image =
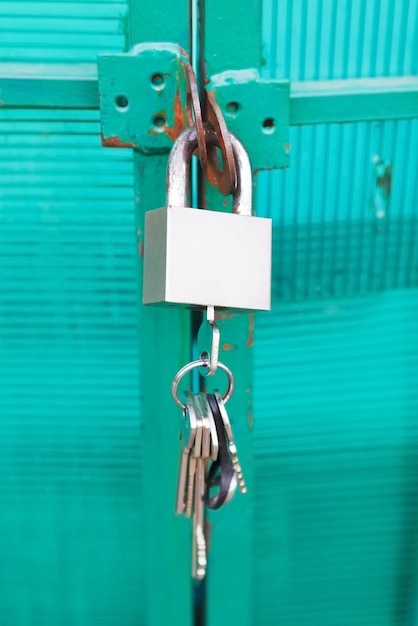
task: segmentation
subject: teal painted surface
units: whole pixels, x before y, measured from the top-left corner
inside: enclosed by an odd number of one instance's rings
[[[256,458],[256,514],[254,590],[254,624],[263,624],[380,625],[411,625],[415,589],[418,510],[417,506],[418,394],[416,382],[418,367],[418,299],[416,290],[398,290],[358,298],[282,304],[277,303],[272,314],[257,315],[254,381],[254,427]]]
[[[258,625],[403,626],[416,624],[417,478],[417,390],[418,359],[417,294],[418,128],[416,120],[336,125],[332,124],[291,128],[291,167],[285,171],[259,174],[258,212],[274,219],[273,313],[256,315],[254,362],[254,441],[256,493],[252,622]],[[265,75],[302,81],[418,73],[417,2],[301,1],[263,3]],[[382,205],[383,190],[378,183],[378,162],[392,164],[391,194]]]
[[[288,170],[260,175],[259,200],[260,209],[273,218],[276,254],[273,290],[277,296],[284,299],[322,298],[328,295],[354,295],[382,289],[416,285],[418,276],[417,225],[418,191],[417,177],[418,165],[418,120],[391,122],[309,126],[291,129],[292,153],[292,165]],[[376,157],[390,161],[392,169],[391,191],[384,216],[380,214],[380,199],[377,182]]]
[[[179,420],[183,418],[171,397],[171,383],[176,373],[191,357],[190,312],[175,308],[144,307],[140,305],[138,309],[139,344],[141,364],[141,449],[143,461],[141,488],[144,532],[141,545],[144,550],[143,572],[144,578],[143,592],[146,598],[145,619],[146,626],[161,626],[167,624],[190,626],[194,623],[193,585],[191,578],[191,547],[192,529],[190,520],[174,515],[180,449],[179,432]],[[189,3],[170,0],[160,5],[149,1],[130,0],[130,47],[144,41],[175,40],[187,53],[190,49],[189,33]],[[147,245],[144,223],[145,212],[165,205],[165,183],[168,153],[147,156],[136,151],[134,155],[135,222],[138,241],[136,276],[142,301],[142,247]]]
[[[0,507],[1,566],[0,571],[0,622],[12,626],[81,626],[129,624],[133,626],[144,623],[144,559],[141,496],[140,403],[132,159],[130,151],[106,151],[101,147],[98,112],[24,110],[0,112],[0,355],[1,474]],[[124,49],[123,20],[125,3],[102,2],[0,2],[0,60],[10,62],[95,63],[97,50]]]
[[[274,0],[263,0],[263,49],[267,63],[265,71],[272,77],[289,79],[293,81],[406,75],[418,73],[418,23],[416,19],[418,4],[417,0],[399,1],[395,0],[285,0],[278,2]]]
[[[0,527],[2,562],[0,570],[0,620],[11,626],[35,625],[136,624],[142,623],[143,599],[140,486],[140,434],[134,224],[132,206],[132,165],[130,152],[103,150],[99,143],[99,125],[96,113],[42,113],[28,110],[1,115],[0,248],[0,306],[1,450]]]
[[[0,59],[7,62],[58,63],[95,63],[98,52],[124,51],[126,38],[127,0],[74,0],[70,2],[60,0],[56,2],[31,0],[27,1],[17,0],[12,2],[1,0],[0,5]]]
[[[205,60],[207,76],[211,76],[226,71],[250,68],[259,68],[261,59],[261,41],[260,32],[262,1],[258,0],[225,3],[221,0],[208,0],[201,5],[203,8],[202,21],[204,49],[202,51]],[[218,40],[222,42],[221,48],[219,47]]]
[[[293,82],[291,86],[290,121],[291,125],[367,121],[414,118],[418,117],[418,76],[397,76],[399,77],[345,79],[326,81],[309,81]]]
[[[11,63],[1,62],[0,67],[0,96],[2,109],[9,108],[76,109],[90,109],[94,110],[99,108],[99,96],[97,76],[97,64],[87,63],[58,64],[54,63],[47,64],[23,63]]]
[[[246,535],[255,536],[243,549],[252,567],[242,574],[251,593],[245,596],[227,566],[229,536],[237,544],[247,532],[238,500],[215,519],[212,535],[226,533],[211,557],[223,557],[213,566],[228,579],[226,613],[209,581],[210,601],[221,616],[252,608],[243,619],[259,625],[399,626],[414,623],[416,564],[417,305],[416,296],[417,125],[416,121],[292,129],[292,169],[269,176],[259,175],[258,212],[272,215],[275,225],[274,312],[256,317],[254,400],[255,523]],[[155,623],[171,610],[162,586],[170,586],[170,601],[187,616],[170,622],[190,622],[188,566],[189,535],[175,523],[169,502],[176,476],[169,474],[154,509],[171,538],[164,537],[172,561],[181,554],[175,582],[182,596],[152,561],[159,528],[150,515],[144,529],[141,500],[141,356],[155,354],[155,337],[167,349],[160,326],[137,317],[136,264],[130,152],[101,149],[96,112],[2,112],[0,150],[2,165],[0,192],[0,309],[2,437],[0,619],[10,626],[124,624]],[[296,80],[406,74],[417,72],[416,2],[289,2],[264,4],[266,75]],[[95,62],[96,52],[124,49],[125,3],[76,2],[1,2],[1,28],[12,18],[16,37],[5,36],[1,58],[10,61]],[[378,219],[375,155],[393,165],[392,193],[384,220]],[[181,365],[188,346],[186,329],[183,337],[175,336],[177,357]],[[244,442],[251,422],[251,404],[239,416]],[[173,432],[167,430],[167,447],[174,468]],[[162,402],[174,419],[175,410],[167,393]],[[147,164],[137,175],[152,184]],[[158,420],[155,424],[147,442],[158,440]],[[164,380],[173,375],[166,359],[163,364]],[[157,18],[158,8],[147,3],[149,14]],[[224,334],[244,343],[237,328],[229,336]],[[144,354],[137,349],[138,326]],[[144,547],[144,531],[153,537]],[[146,584],[152,591],[146,607]],[[156,462],[149,446],[147,461]],[[161,320],[167,330],[173,318]],[[239,403],[248,392],[241,387]]]
[[[127,54],[99,55],[98,60],[101,130],[104,141],[110,145],[122,145],[134,147],[146,155],[168,152],[179,134],[186,124],[186,87],[185,64],[189,60],[179,45],[167,43],[159,45],[152,42],[141,46],[142,50],[134,49]],[[155,84],[155,76],[160,80],[161,84]],[[118,105],[121,98],[125,106]],[[161,179],[165,180],[164,171]]]

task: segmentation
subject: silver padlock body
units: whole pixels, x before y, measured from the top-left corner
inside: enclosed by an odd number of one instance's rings
[[[271,310],[271,249],[272,223],[270,219],[182,207],[165,207],[148,212],[145,217],[145,238],[143,304],[182,305],[192,308],[211,306],[235,309],[254,310]]]

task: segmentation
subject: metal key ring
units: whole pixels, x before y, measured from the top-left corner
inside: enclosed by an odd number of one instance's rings
[[[199,359],[189,363],[179,370],[173,380],[171,388],[172,397],[175,402],[183,411],[187,408],[185,404],[180,401],[177,394],[178,385],[185,374],[196,368],[203,367],[209,368],[211,362],[207,359]],[[230,369],[222,363],[218,361],[217,366],[227,374],[228,378],[228,388],[222,399],[225,405],[233,394],[234,388],[234,378]]]

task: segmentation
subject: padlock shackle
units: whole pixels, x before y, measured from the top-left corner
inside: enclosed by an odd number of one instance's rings
[[[186,192],[189,181],[191,156],[198,144],[197,139],[197,132],[195,127],[190,127],[181,134],[176,141],[170,153],[166,184],[167,188],[167,206],[176,207],[183,207],[187,205],[187,196]],[[246,216],[252,216],[252,184],[242,185],[241,181],[252,181],[251,166],[248,155],[244,147],[237,137],[230,133],[231,142],[235,159],[237,175],[237,186],[233,196],[233,213]],[[219,145],[217,136],[211,125],[205,124],[204,128],[206,143]]]

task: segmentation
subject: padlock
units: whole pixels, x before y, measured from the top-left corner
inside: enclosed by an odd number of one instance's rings
[[[167,206],[146,213],[145,224],[143,299],[144,305],[181,305],[193,309],[211,306],[218,308],[253,310],[271,310],[271,245],[272,223],[271,219],[252,216],[252,181],[249,157],[240,141],[231,134],[237,173],[237,186],[233,198],[233,213],[229,213],[186,207],[191,156],[197,145],[197,130],[193,127],[184,131],[175,142],[170,155],[167,173]],[[212,128],[205,125],[206,143],[218,144],[217,137]]]

